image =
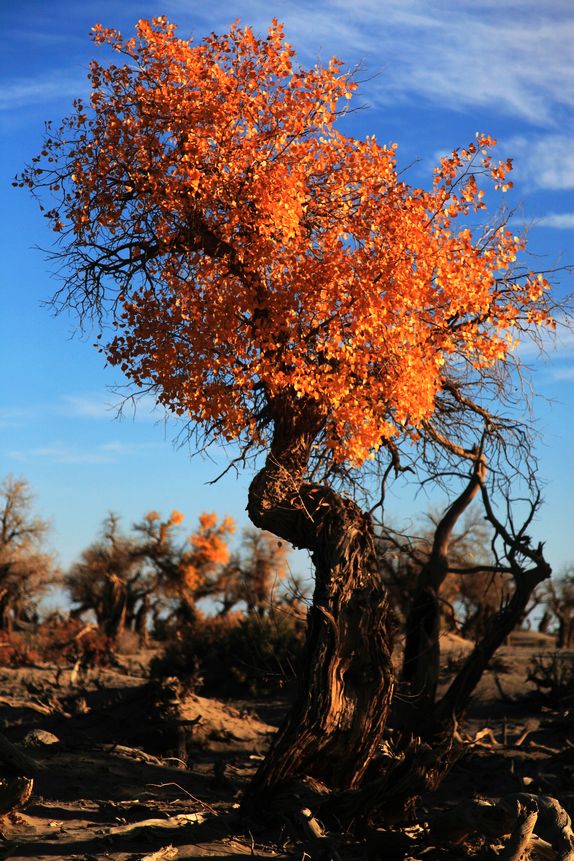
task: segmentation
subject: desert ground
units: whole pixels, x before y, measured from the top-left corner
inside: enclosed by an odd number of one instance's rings
[[[557,798],[571,816],[574,812],[574,721],[571,701],[548,701],[527,676],[535,656],[555,654],[554,639],[549,636],[521,630],[499,651],[481,682],[460,731],[466,749],[437,793],[422,799],[417,823],[407,830],[408,848],[380,849],[372,839],[320,832],[312,845],[298,843],[288,828],[241,818],[239,801],[288,705],[288,690],[265,700],[223,701],[183,692],[175,681],[149,682],[147,667],[152,651],[120,656],[116,667],[86,670],[45,665],[0,669],[0,727],[6,738],[38,764],[32,794],[25,807],[6,814],[1,821],[0,858],[13,859],[60,859],[134,861],[207,857],[231,860],[240,857],[310,859],[442,858],[495,857],[479,835],[467,835],[464,841],[431,839],[426,823],[456,803],[468,799],[496,799],[521,792]],[[471,646],[453,635],[442,642],[443,683]],[[562,653],[560,661],[574,661],[574,653]],[[560,857],[550,851],[540,857]]]

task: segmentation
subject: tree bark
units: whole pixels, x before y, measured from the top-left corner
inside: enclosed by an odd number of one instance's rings
[[[476,460],[471,478],[464,490],[448,509],[436,527],[432,548],[428,559],[420,571],[412,603],[407,617],[405,645],[401,681],[405,688],[404,695],[396,705],[396,719],[402,731],[410,732],[418,727],[418,734],[430,716],[435,703],[440,667],[440,589],[449,571],[449,550],[452,534],[458,520],[476,496],[485,477],[487,467],[481,455]]]
[[[323,420],[302,404],[296,411],[291,403],[275,412],[273,442],[264,467],[251,483],[248,511],[253,524],[311,552],[316,572],[316,583],[308,621],[306,650],[297,699],[247,793],[246,804],[266,799],[269,789],[294,777],[310,776],[333,789],[358,787],[381,741],[394,685],[394,673],[391,661],[393,622],[378,565],[371,520],[355,503],[322,486],[303,483],[312,443]]]

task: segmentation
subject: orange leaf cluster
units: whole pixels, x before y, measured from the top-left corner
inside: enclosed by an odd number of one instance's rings
[[[479,232],[466,217],[484,209],[484,185],[489,181],[504,191],[512,164],[492,161],[493,140],[481,134],[467,148],[442,159],[431,190],[410,187],[396,176],[395,147],[380,146],[373,137],[361,141],[341,135],[334,126],[342,100],[350,97],[356,85],[335,58],[324,68],[300,69],[279,23],[274,20],[265,39],[235,23],[225,35],[210,35],[197,44],[177,37],[175,26],[159,18],[138,23],[135,37],[125,41],[117,31],[94,27],[95,42],[108,44],[127,60],[121,65],[91,63],[91,112],[79,102],[60,134],[48,139],[43,155],[60,167],[31,166],[22,181],[33,186],[47,183],[62,203],[47,214],[57,231],[64,226],[83,262],[81,272],[95,271],[117,285],[119,309],[115,333],[102,348],[111,363],[119,366],[137,385],[154,386],[160,402],[174,412],[214,428],[227,438],[256,434],[256,405],[284,394],[313,401],[325,417],[325,439],[335,458],[358,465],[399,432],[416,430],[431,416],[449,364],[455,360],[479,369],[504,359],[513,342],[511,331],[519,323],[551,324],[540,300],[548,285],[543,279],[508,277],[524,242],[503,228]],[[217,555],[210,525],[202,525],[211,538],[194,537],[196,550]]]

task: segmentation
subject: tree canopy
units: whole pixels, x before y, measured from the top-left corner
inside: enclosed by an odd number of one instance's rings
[[[395,449],[401,441],[433,441],[455,450],[464,442],[465,414],[481,423],[495,421],[483,399],[501,391],[499,370],[506,365],[518,331],[552,324],[546,279],[515,267],[524,242],[501,223],[479,227],[487,185],[504,192],[512,162],[492,159],[493,139],[485,134],[439,161],[430,190],[410,186],[398,173],[394,146],[380,145],[373,136],[361,141],[339,133],[334,124],[357,84],[337,59],[305,71],[297,65],[281,24],[274,20],[265,39],[234,23],[225,35],[210,35],[198,42],[177,37],[175,26],[162,17],[137,23],[136,36],[125,40],[116,30],[94,27],[94,42],[109,45],[125,59],[120,65],[92,62],[90,107],[79,101],[57,132],[49,129],[43,151],[19,179],[37,192],[46,187],[56,198],[45,214],[60,237],[60,255],[65,264],[64,301],[84,313],[112,311],[113,329],[101,328],[100,350],[139,387],[152,389],[165,408],[202,427],[208,436],[265,443],[265,429],[285,409],[304,411],[327,461],[359,467],[382,447]]]

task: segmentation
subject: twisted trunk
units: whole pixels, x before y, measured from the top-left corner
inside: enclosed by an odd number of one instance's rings
[[[391,660],[392,620],[377,561],[371,520],[354,502],[325,487],[303,482],[314,438],[321,426],[322,417],[313,413],[313,408],[302,403],[296,411],[291,403],[275,412],[273,441],[265,465],[250,486],[248,510],[252,522],[299,547],[309,549],[316,569],[316,584],[308,619],[307,642],[297,699],[250,788],[246,801],[261,800],[270,788],[298,776],[310,776],[335,789],[358,787],[381,740],[393,690],[394,676]]]

